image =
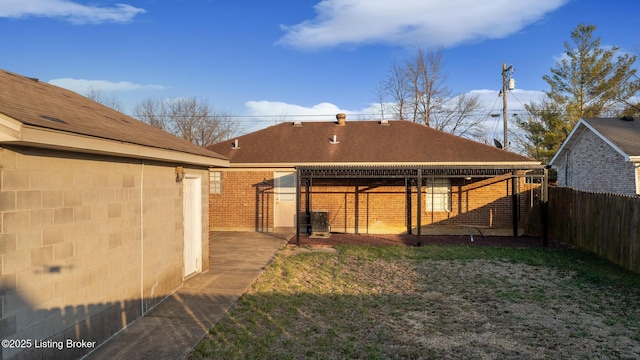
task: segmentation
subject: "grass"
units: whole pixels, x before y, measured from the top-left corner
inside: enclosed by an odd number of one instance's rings
[[[583,251],[536,248],[526,249],[434,245],[417,248],[397,246],[341,246],[335,253],[282,251],[247,293],[240,298],[226,318],[222,318],[191,354],[191,359],[318,359],[543,358],[640,358],[640,277]]]

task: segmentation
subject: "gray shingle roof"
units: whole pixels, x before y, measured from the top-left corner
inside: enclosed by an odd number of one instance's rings
[[[629,156],[640,156],[640,119],[637,118],[631,121],[626,121],[619,118],[585,118],[584,121],[595,129],[601,135],[617,146],[621,150]]]
[[[234,139],[209,146],[208,148],[229,158],[231,164],[252,163],[273,163],[290,164],[313,163],[381,163],[392,164],[400,162],[409,163],[499,163],[503,164],[529,162],[538,163],[536,160],[474,141],[456,136],[415,123],[406,121],[389,121],[389,125],[382,125],[376,121],[347,121],[345,126],[340,126],[335,122],[302,122],[300,126],[294,126],[291,122],[278,124]],[[233,149],[233,142],[237,139],[239,149]],[[334,134],[338,143],[332,143]]]
[[[206,149],[176,137],[159,129],[93,101],[74,92],[49,84],[0,69],[0,112],[26,125],[47,129],[104,139],[112,140],[154,148],[163,149],[221,159],[222,156]]]

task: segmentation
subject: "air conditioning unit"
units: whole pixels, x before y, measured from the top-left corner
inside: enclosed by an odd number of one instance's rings
[[[327,210],[312,210],[310,214],[311,231],[310,238],[326,238],[330,236],[329,211]]]

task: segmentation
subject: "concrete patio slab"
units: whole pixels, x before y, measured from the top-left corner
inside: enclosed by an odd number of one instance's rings
[[[211,265],[209,270],[190,279],[177,291],[148,312],[144,317],[137,320],[86,356],[85,359],[184,359],[217,321],[223,317],[234,303],[260,275],[275,256],[279,250],[283,249],[293,233],[217,232],[212,232],[210,238]]]

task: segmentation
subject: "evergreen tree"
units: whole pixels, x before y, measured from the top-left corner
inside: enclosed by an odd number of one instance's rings
[[[525,133],[523,146],[529,155],[541,161],[549,161],[571,129],[580,118],[610,116],[619,116],[625,113],[624,108],[640,90],[640,82],[636,76],[636,71],[633,67],[637,56],[626,54],[618,54],[619,47],[603,48],[599,37],[593,37],[597,26],[580,24],[570,33],[573,44],[565,42],[565,56],[556,63],[550,74],[542,77],[550,86],[545,99],[538,103],[528,104],[530,119],[519,122],[519,126]]]
[[[525,104],[526,109],[531,115],[524,121],[518,121],[517,125],[522,130],[523,134],[519,144],[526,154],[544,163],[548,163],[551,159],[559,146],[571,130],[570,123],[564,120],[564,112],[560,109],[558,105],[547,98],[537,103]]]

